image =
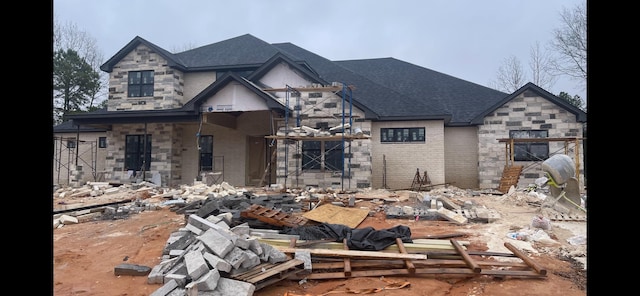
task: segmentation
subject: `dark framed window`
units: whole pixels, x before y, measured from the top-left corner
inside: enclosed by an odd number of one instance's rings
[[[142,170],[144,164],[144,170],[147,171],[149,170],[151,161],[151,142],[152,138],[149,134],[145,136],[143,135],[126,135],[125,152],[125,170],[131,170],[138,171]]]
[[[130,71],[128,74],[128,97],[149,97],[153,96],[154,82],[154,73],[153,69],[148,71]]]
[[[546,160],[549,156],[549,147],[548,142],[528,142],[524,143],[514,143],[514,161],[537,161]],[[548,138],[548,130],[513,130],[509,132],[509,138],[525,138],[529,139],[542,138]]]
[[[99,137],[98,140],[98,147],[101,148],[106,148],[107,144],[106,137]]]
[[[342,151],[343,151],[342,141],[302,141],[302,170],[315,170],[342,171],[343,165]]]
[[[425,128],[424,127],[420,128],[381,128],[380,132],[381,136],[380,142],[384,143],[389,143],[412,142],[425,142]]]
[[[67,143],[67,148],[76,148],[76,143],[75,139],[73,140],[68,140]]]
[[[200,171],[213,171],[213,135],[205,135],[199,137],[198,143],[199,153],[199,163]]]

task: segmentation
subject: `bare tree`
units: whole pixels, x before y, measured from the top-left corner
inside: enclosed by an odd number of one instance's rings
[[[96,39],[92,37],[86,32],[79,29],[74,23],[68,22],[61,24],[58,18],[54,16],[53,37],[53,46],[54,52],[61,50],[65,51],[69,49],[73,50],[100,75],[98,84],[94,90],[90,95],[90,99],[85,109],[90,111],[94,107],[100,104],[100,101],[106,100],[108,92],[108,74],[99,69],[104,60],[103,54],[98,48]]]
[[[542,50],[538,41],[530,48],[530,55],[529,66],[531,71],[532,77],[532,82],[538,86],[544,89],[551,89],[557,81],[557,77],[552,74],[551,68],[552,62],[552,58],[548,52]]]
[[[552,63],[553,69],[557,74],[566,75],[579,82],[584,87],[586,86],[587,72],[587,26],[586,3],[584,2],[571,9],[565,7],[560,14],[562,22],[562,26],[553,31],[554,37],[549,44],[552,50],[556,52],[557,56]]]
[[[509,93],[515,92],[518,89],[525,84],[526,77],[521,63],[518,58],[513,55],[509,57],[504,59],[503,64],[499,68],[497,72],[497,76],[496,80],[490,83],[490,86],[501,91]]]
[[[188,44],[183,44],[183,45],[178,47],[174,46],[172,49],[172,53],[178,53],[186,51],[197,48],[198,46],[194,43],[186,43]]]

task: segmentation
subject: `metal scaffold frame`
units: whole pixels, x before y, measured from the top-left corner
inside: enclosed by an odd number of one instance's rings
[[[342,190],[344,190],[345,164],[348,170],[349,187],[350,187],[351,171],[351,157],[347,157],[345,150],[351,155],[351,145],[345,145],[355,139],[363,138],[358,136],[354,136],[350,127],[347,135],[345,127],[348,119],[348,126],[352,127],[353,123],[353,106],[352,101],[353,91],[353,87],[342,83],[342,85],[336,86],[309,87],[297,88],[288,85],[284,88],[278,89],[265,89],[265,91],[285,91],[285,103],[286,107],[285,111],[284,126],[286,134],[283,136],[267,136],[267,138],[283,140],[285,152],[284,159],[284,171],[282,175],[284,179],[284,186],[287,186],[290,171],[289,168],[289,146],[295,143],[295,149],[299,153],[301,149],[300,144],[301,141],[318,141],[322,142],[340,139],[342,150],[341,161],[342,159],[341,180]],[[301,92],[312,92],[314,91],[330,91],[334,93],[341,92],[342,104],[342,111],[341,115],[342,129],[341,135],[337,136],[319,136],[315,137],[291,136],[288,134],[290,130],[289,121],[290,113],[289,115],[291,96],[296,96],[296,103],[293,109],[295,113],[296,127],[301,127],[301,107],[300,102],[301,96]],[[296,186],[298,183],[298,177],[304,169],[297,162],[295,168]],[[319,162],[323,161],[321,156],[320,159],[314,158],[312,160]],[[349,107],[348,114],[346,109],[347,103],[347,94]],[[324,150],[324,146],[322,146],[322,154],[327,154]],[[295,160],[299,161],[300,157]],[[348,158],[346,163],[345,158]]]

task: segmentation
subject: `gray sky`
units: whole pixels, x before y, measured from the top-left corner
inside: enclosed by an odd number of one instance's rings
[[[394,1],[336,0],[315,1],[293,0],[187,0],[183,1],[169,0],[53,0],[53,16],[61,23],[71,22],[95,39],[106,61],[137,35],[169,51],[180,51],[225,40],[245,34],[250,34],[269,43],[289,42],[331,60],[341,60],[391,57],[485,86],[496,80],[498,68],[512,55],[519,59],[527,76],[532,76],[528,67],[530,49],[537,41],[542,48],[552,40],[552,30],[561,26],[560,13],[563,7],[571,8],[587,0],[398,0]],[[586,99],[586,91],[578,82],[561,77],[549,91],[557,95],[561,91]]]

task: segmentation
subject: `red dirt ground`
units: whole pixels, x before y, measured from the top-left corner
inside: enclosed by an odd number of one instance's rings
[[[112,296],[138,296],[149,295],[162,286],[158,284],[147,284],[147,276],[114,276],[114,267],[122,263],[136,264],[153,267],[160,262],[162,251],[171,233],[184,226],[186,222],[185,216],[164,208],[131,215],[125,219],[94,221],[64,226],[53,230],[53,295]],[[567,260],[563,260],[556,255],[541,253],[531,257],[535,262],[547,269],[547,277],[543,279],[478,277],[472,278],[445,276],[420,276],[368,277],[332,280],[315,280],[303,281],[285,280],[254,292],[258,296],[303,296],[371,294],[400,296],[417,295],[437,296],[441,295],[544,296],[554,295],[571,296],[586,296],[586,271]],[[385,229],[401,224],[409,226],[413,236],[466,232],[470,234],[460,239],[471,241],[468,250],[487,251],[486,234],[482,224],[456,225],[446,221],[411,220],[387,219],[382,211],[374,216],[367,217],[357,228],[371,226],[375,229]],[[409,283],[402,288],[391,290],[380,289],[393,283]]]

